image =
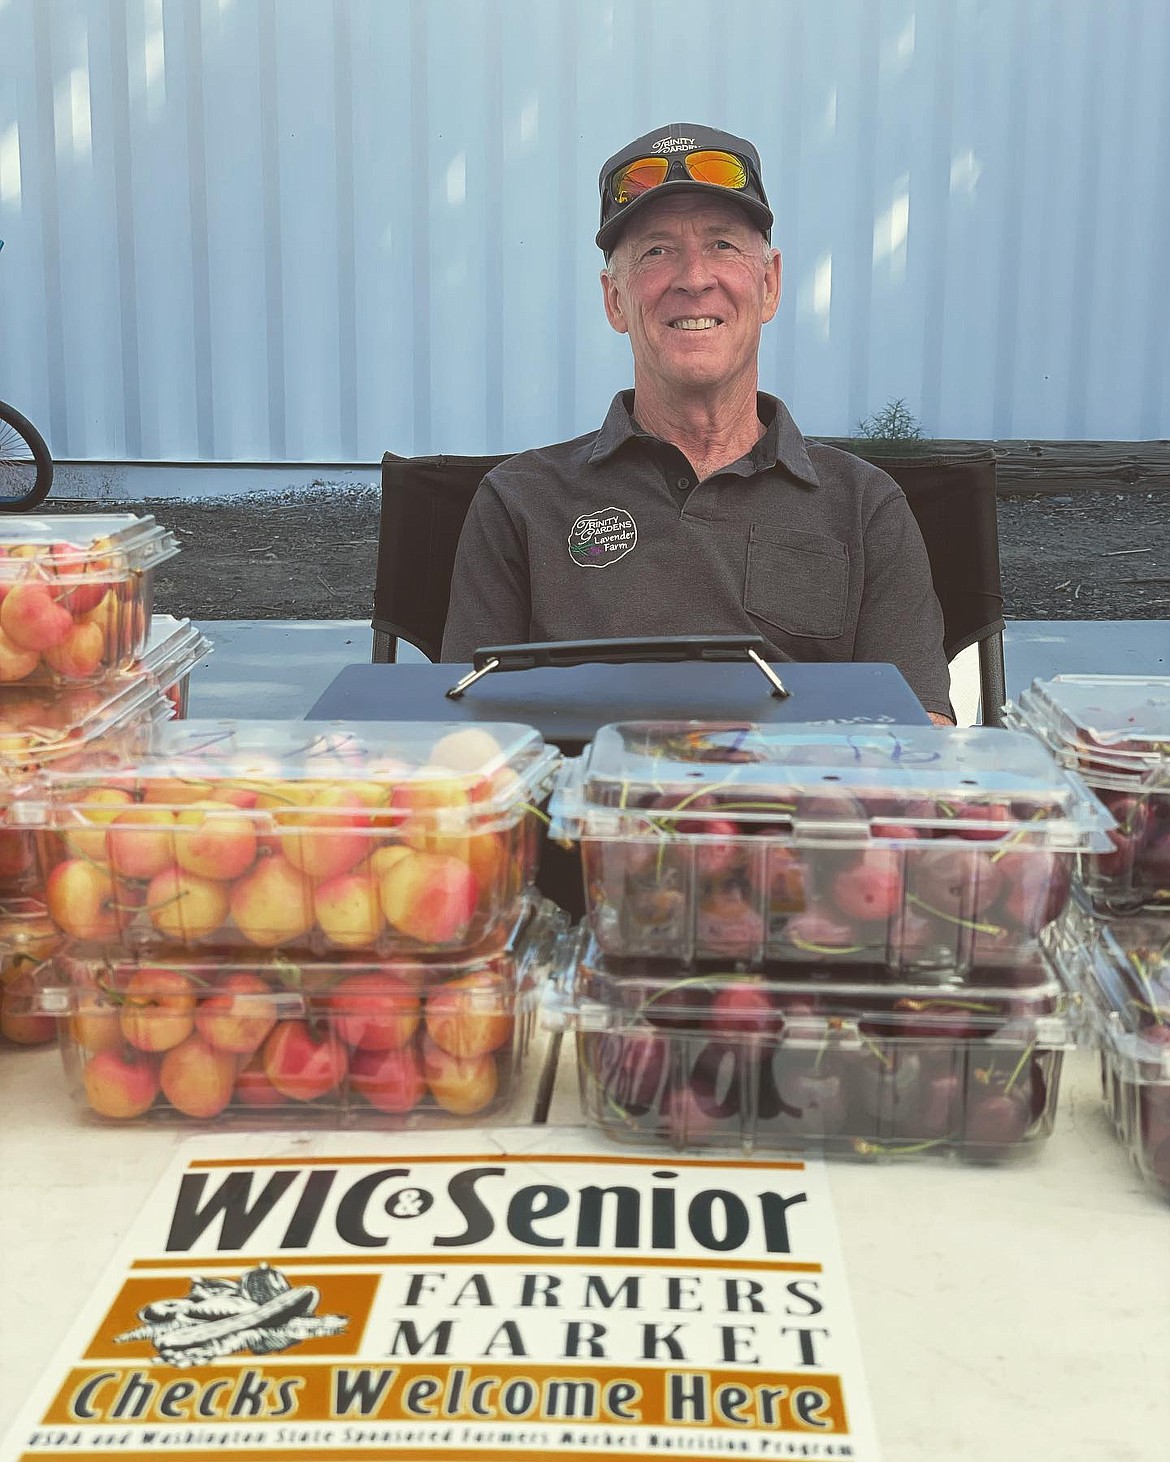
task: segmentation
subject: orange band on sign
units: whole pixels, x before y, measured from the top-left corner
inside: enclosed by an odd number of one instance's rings
[[[444,1267],[478,1267],[504,1265],[519,1268],[536,1266],[541,1256],[528,1254],[496,1255],[471,1254],[457,1255],[438,1250],[422,1254],[402,1254],[292,1257],[285,1253],[249,1257],[249,1263],[265,1263],[283,1270],[341,1268],[367,1269],[375,1266],[408,1268],[429,1267],[441,1262]],[[558,1268],[566,1266],[597,1267],[615,1266],[630,1270],[662,1268],[683,1271],[700,1270],[823,1273],[822,1263],[769,1259],[664,1255],[634,1256],[624,1252],[619,1254],[594,1253],[556,1254],[553,1265]],[[130,1267],[133,1271],[208,1270],[219,1268],[237,1270],[241,1267],[240,1256],[214,1257],[188,1255],[180,1259],[135,1260]]]
[[[101,1366],[72,1370],[45,1419],[45,1426],[160,1426],[213,1427],[233,1424],[302,1427],[342,1422],[355,1426],[462,1426],[461,1446],[490,1447],[492,1427],[526,1424],[632,1426],[836,1436],[849,1432],[840,1378],[836,1374],[764,1373],[754,1370],[507,1364],[439,1364],[414,1361],[404,1365],[303,1364],[194,1367],[178,1372],[162,1368]],[[457,1451],[437,1451],[436,1456],[460,1455]]]
[[[427,1164],[447,1164],[456,1166],[489,1162],[500,1165],[523,1164],[564,1164],[613,1166],[617,1165],[708,1169],[757,1168],[763,1171],[805,1171],[806,1163],[800,1160],[771,1160],[752,1163],[744,1159],[693,1159],[657,1156],[644,1157],[624,1154],[558,1154],[480,1153],[467,1155],[411,1154],[409,1160],[412,1166]],[[194,1159],[188,1165],[190,1171],[228,1168],[262,1168],[273,1167],[294,1168],[356,1166],[377,1166],[369,1156],[342,1155],[330,1157],[262,1157]]]

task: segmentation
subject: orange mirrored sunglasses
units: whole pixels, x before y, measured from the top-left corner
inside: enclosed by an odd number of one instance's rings
[[[666,182],[672,171],[681,167],[693,181],[740,191],[748,185],[748,164],[735,154],[720,150],[700,150],[678,157],[652,156],[636,159],[616,169],[609,179],[609,191],[613,202],[620,206],[630,203],[637,197]]]

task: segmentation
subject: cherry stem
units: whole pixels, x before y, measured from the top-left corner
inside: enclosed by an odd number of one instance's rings
[[[979,1012],[994,1012],[995,1006],[987,1002],[969,1001],[954,999],[905,999],[897,1002],[897,1008],[918,1013],[940,1010],[945,1013],[956,1010],[967,1010]]]
[[[892,1057],[886,1055],[875,1041],[867,1033],[861,1032],[860,1036],[863,1045],[867,1047],[887,1072],[893,1068],[893,1062]]]
[[[25,728],[22,734],[27,738],[46,746],[51,745],[62,740],[62,733],[53,731],[50,727],[30,726]]]
[[[997,863],[1004,854],[1026,837],[1026,828],[1017,828],[990,856],[989,861],[993,864]],[[1032,821],[1040,814],[1033,814]]]
[[[1010,1092],[1034,1053],[1036,1045],[1033,1041],[1024,1051],[1003,1088],[1005,1095]]]
[[[285,988],[299,991],[303,991],[304,983],[304,972],[302,966],[277,954],[272,961],[272,968]]]
[[[789,934],[788,938],[794,947],[807,952],[830,955],[848,955],[864,952],[865,945],[845,945],[831,946],[817,944]]]
[[[715,811],[759,811],[782,814],[792,814],[796,812],[796,807],[794,803],[759,800],[755,801],[727,802],[719,804]]]
[[[592,1052],[586,1058],[586,1068],[596,1087],[602,1091],[605,1107],[616,1115],[622,1124],[632,1129],[636,1127],[636,1121],[630,1114],[612,1095],[595,1063]]]
[[[948,913],[931,905],[917,895],[908,895],[908,902],[922,909],[932,915],[957,926],[993,936],[1003,936],[1007,931],[1003,927],[966,919]]]
[[[657,1000],[693,985],[724,985],[744,982],[744,977],[736,974],[717,975],[713,974],[703,974],[685,978],[667,985],[656,991],[644,1000],[636,1010],[635,1015],[640,1015]]]
[[[1152,980],[1144,960],[1137,952],[1133,950],[1129,957],[1132,966],[1137,974],[1142,987],[1150,1003],[1151,1014],[1158,1016],[1158,1009],[1155,1003],[1156,998]]]
[[[898,1156],[911,1155],[935,1149],[949,1142],[949,1138],[925,1140],[917,1143],[902,1145],[876,1143],[866,1139],[854,1139],[852,1146],[856,1154],[864,1156],[878,1155],[887,1156]]]
[[[141,912],[152,914],[176,904],[187,898],[190,890],[180,890],[164,899],[151,904],[131,905],[116,903],[112,906],[119,911],[134,914]]]

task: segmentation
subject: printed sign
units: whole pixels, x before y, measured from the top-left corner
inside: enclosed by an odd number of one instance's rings
[[[569,554],[578,566],[590,568],[606,568],[619,561],[632,551],[637,542],[637,526],[631,515],[623,509],[610,507],[598,512],[580,515],[574,523],[568,539]]]
[[[492,1133],[341,1135],[295,1140],[256,1136],[188,1142],[149,1202],[43,1384],[0,1449],[2,1462],[16,1459],[244,1455],[252,1459],[465,1458],[481,1453],[500,1459],[718,1457],[875,1460],[876,1450],[823,1168],[800,1160],[758,1162],[605,1152],[580,1133],[531,1128]]]

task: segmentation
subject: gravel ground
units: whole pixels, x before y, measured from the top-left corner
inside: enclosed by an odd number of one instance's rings
[[[1065,496],[1041,494],[998,499],[999,538],[1006,617],[1013,619],[1076,619],[1091,620],[1170,619],[1170,492],[1117,491],[1081,491]]]
[[[245,497],[90,504],[74,500],[49,501],[41,511],[76,513],[88,511],[150,512],[176,532],[184,551],[158,572],[155,610],[198,619],[274,618],[361,619],[371,616],[377,554],[379,490],[372,487],[351,490],[321,489]],[[1006,616],[1013,619],[1170,619],[1170,492],[1091,490],[1056,496],[1047,493],[999,499],[999,527]]]

